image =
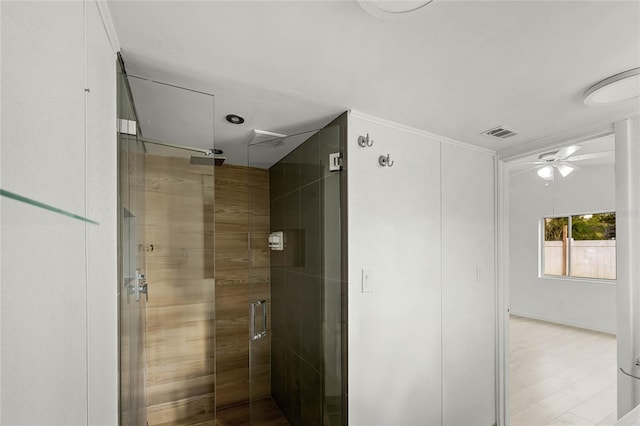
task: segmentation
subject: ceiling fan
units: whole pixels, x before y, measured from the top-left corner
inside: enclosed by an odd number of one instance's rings
[[[580,145],[572,145],[559,150],[543,153],[538,156],[538,161],[521,163],[517,164],[518,166],[523,165],[536,165],[533,167],[515,174],[525,173],[531,170],[536,170],[539,177],[546,181],[552,181],[556,174],[556,170],[562,177],[566,177],[574,171],[579,169],[578,165],[574,163],[581,161],[615,155],[613,150],[580,155],[573,155],[583,147]]]

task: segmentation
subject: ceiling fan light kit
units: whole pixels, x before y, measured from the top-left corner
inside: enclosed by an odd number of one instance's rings
[[[543,165],[537,171],[537,175],[546,181],[554,180],[555,170],[557,170],[563,178],[566,177],[579,167],[567,164],[566,161],[574,161],[578,159],[578,157],[572,157],[572,155],[583,147],[579,145],[573,145],[561,149],[557,151],[544,153],[539,155],[539,162],[533,163]]]

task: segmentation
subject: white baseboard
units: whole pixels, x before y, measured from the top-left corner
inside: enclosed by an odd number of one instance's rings
[[[575,327],[594,331],[601,332],[609,334],[616,335],[616,330],[607,329],[579,323],[568,321],[560,320],[553,318],[548,317],[541,315],[522,312],[511,310],[509,315],[513,315],[553,323]]]

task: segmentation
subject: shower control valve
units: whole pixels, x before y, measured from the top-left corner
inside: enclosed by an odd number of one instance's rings
[[[145,279],[140,286],[139,292],[146,295],[145,296],[147,302],[149,301],[148,284]]]
[[[146,294],[146,299],[148,302],[148,286],[145,275],[138,269],[136,271],[136,277],[134,287],[135,300],[138,301],[140,300],[140,294]]]

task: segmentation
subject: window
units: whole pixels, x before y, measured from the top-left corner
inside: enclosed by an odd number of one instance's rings
[[[556,217],[548,217],[543,219],[543,239],[542,262],[544,275],[602,279],[616,279],[616,235],[615,216],[614,212],[601,213]]]

